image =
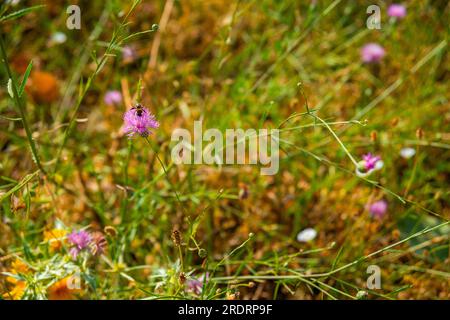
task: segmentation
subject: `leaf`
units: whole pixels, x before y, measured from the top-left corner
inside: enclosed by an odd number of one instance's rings
[[[39,173],[39,171],[35,171],[35,172],[26,176],[14,187],[5,193],[1,194],[0,199],[0,203],[5,199],[9,197],[12,194],[19,190],[24,186],[31,180]]]
[[[344,249],[344,245],[342,245],[339,250],[334,260],[333,261],[331,270],[334,270],[339,262],[342,255]]]
[[[41,7],[45,7],[45,5],[37,5],[31,7],[22,9],[9,14],[2,17],[0,17],[0,22],[4,22],[4,21],[16,19],[25,15],[31,12],[41,8]]]
[[[153,28],[151,29],[134,33],[123,38],[120,42],[122,43],[126,42],[131,39],[138,36],[154,32],[158,29]]]
[[[82,76],[80,76],[79,86],[78,95],[78,100],[82,98],[84,87],[84,81]]]
[[[19,281],[24,281],[25,279],[21,276],[17,274],[9,272],[1,272],[0,274],[13,278]]]
[[[22,245],[24,256],[25,256],[27,261],[33,261],[34,259],[34,254],[33,254],[31,249],[28,243],[24,237],[22,239]]]
[[[23,79],[18,92],[19,97],[21,97],[24,91],[26,83],[30,74],[33,64],[33,63],[34,62],[30,61],[24,74]]]

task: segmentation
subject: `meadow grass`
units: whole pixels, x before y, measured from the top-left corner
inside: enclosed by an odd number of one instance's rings
[[[448,26],[449,4],[445,1],[408,1],[406,17],[396,20],[387,16],[387,2],[374,1],[381,9],[381,30],[370,30],[366,26],[368,4],[362,1],[243,1],[110,1],[81,5],[81,30],[66,29],[68,3],[25,1],[4,3],[0,10],[1,45],[0,136],[0,292],[3,299],[449,299],[450,168]],[[195,120],[201,120],[204,128],[280,129],[280,170],[273,176],[260,175],[260,165],[176,165],[171,158],[171,134],[176,127],[192,130]],[[138,102],[150,110],[160,124],[148,137],[127,138],[123,130],[123,114]],[[372,41],[381,45],[387,54],[377,63],[363,63],[360,48]],[[379,155],[385,166],[364,177],[356,172],[364,154]],[[381,288],[367,288],[368,266],[377,265],[381,272]],[[318,234],[309,242],[297,242],[298,232],[312,227]],[[387,210],[378,216],[371,213],[370,205],[378,201],[387,202]],[[121,101],[109,103],[105,95],[115,89]],[[399,154],[405,147],[413,148],[414,155],[407,159]],[[86,232],[88,245],[76,236]],[[79,279],[81,286],[74,288],[69,284]]]

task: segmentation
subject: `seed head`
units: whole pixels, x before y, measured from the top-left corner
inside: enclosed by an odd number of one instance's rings
[[[172,236],[173,242],[174,242],[176,246],[181,246],[181,236],[180,232],[176,229],[174,231],[173,229]]]
[[[104,236],[101,232],[94,232],[92,235],[92,239],[90,244],[91,252],[94,255],[102,255],[106,250],[107,246],[107,242]]]

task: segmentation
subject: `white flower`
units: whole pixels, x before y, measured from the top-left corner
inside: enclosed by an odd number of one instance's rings
[[[56,43],[57,44],[61,44],[65,42],[66,42],[67,38],[66,34],[62,32],[56,32],[52,34],[51,38],[52,42]]]
[[[317,236],[317,232],[315,229],[311,228],[307,228],[298,233],[297,237],[297,241],[302,242],[308,242],[312,240]]]
[[[401,157],[405,159],[408,159],[414,156],[416,152],[414,148],[406,147],[407,148],[402,148],[400,152]]]

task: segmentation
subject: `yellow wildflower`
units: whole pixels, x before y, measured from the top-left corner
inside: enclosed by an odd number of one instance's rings
[[[28,267],[24,262],[19,259],[16,258],[12,263],[11,266],[11,272],[17,274],[26,274],[30,272],[29,268]]]
[[[53,229],[48,231],[44,231],[44,241],[48,242],[50,246],[50,250],[53,251],[59,251],[62,247],[64,242],[66,241],[65,236],[67,235],[67,231],[63,229]]]
[[[26,285],[26,281],[19,280],[14,277],[10,276],[6,278],[7,282],[8,282],[14,285],[12,289],[8,292],[3,294],[2,296],[4,299],[8,299],[17,300],[21,299],[25,291]],[[26,274],[30,273],[30,270],[26,264],[20,260],[16,258],[11,265],[10,273],[15,274]]]
[[[21,281],[14,279],[16,281],[13,288],[8,292],[2,295],[3,299],[19,300],[23,297],[24,291],[25,293],[26,283],[23,281]]]
[[[51,286],[48,290],[48,298],[51,300],[72,300],[76,298],[76,294],[80,293],[80,288],[72,288],[71,283],[72,281],[73,283],[73,277],[69,276],[58,281]]]

